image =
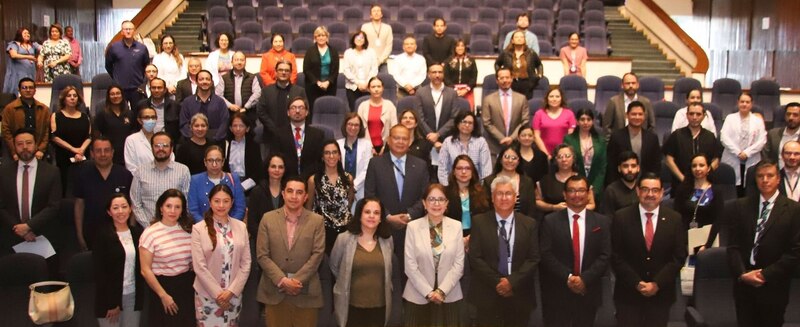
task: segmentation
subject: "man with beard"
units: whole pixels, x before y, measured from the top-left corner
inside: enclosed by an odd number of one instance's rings
[[[240,112],[246,112],[249,119],[255,119],[255,110],[253,110],[257,104],[261,93],[261,85],[258,78],[258,74],[251,73],[245,70],[246,61],[246,57],[243,52],[238,51],[233,54],[232,63],[232,70],[222,75],[222,80],[215,86],[215,94],[222,97],[231,113]]]
[[[663,186],[658,176],[651,173],[645,173],[638,182],[637,192],[639,199],[639,205],[629,206],[616,212],[613,219],[612,230],[612,244],[613,252],[611,262],[616,277],[614,297],[618,327],[635,327],[644,326],[663,327],[667,326],[670,308],[675,299],[675,282],[687,256],[687,231],[680,214],[669,208],[660,206],[663,195]]]
[[[445,61],[448,58],[453,54],[453,50],[455,46],[455,40],[451,37],[445,34],[447,26],[444,18],[435,18],[433,25],[433,34],[424,37],[422,45],[422,52],[425,58],[427,66],[429,67],[434,64],[438,64],[442,65]]]
[[[320,169],[322,164],[320,159],[323,154],[323,142],[326,140],[323,131],[306,123],[306,119],[309,113],[309,107],[305,99],[301,97],[297,97],[290,100],[286,113],[290,123],[279,127],[271,141],[271,151],[280,153],[284,156],[285,164],[285,172],[286,176],[292,176],[297,175],[305,178],[316,173]]]
[[[154,131],[166,131],[173,139],[177,139],[180,135],[179,126],[179,107],[177,102],[173,101],[171,97],[167,96],[167,91],[166,82],[162,79],[157,77],[149,82],[150,97],[139,102],[137,111],[146,108],[150,108],[155,109],[157,118]]]
[[[19,98],[6,105],[2,113],[2,127],[1,132],[6,145],[8,152],[15,161],[19,159],[15,152],[15,144],[13,135],[17,130],[24,129],[30,129],[34,131],[37,142],[36,146],[35,157],[40,160],[43,158],[48,146],[50,130],[50,110],[47,105],[36,100],[34,96],[36,92],[35,80],[25,77],[18,82]]]
[[[783,158],[779,156],[780,151],[788,141],[796,140],[800,140],[800,103],[796,102],[791,102],[785,106],[785,127],[777,127],[770,130],[767,135],[767,142],[762,150],[761,155],[763,159],[770,159],[779,163],[779,168],[784,168],[784,163]]]
[[[161,194],[168,189],[177,189],[188,195],[190,180],[190,175],[188,167],[171,159],[173,148],[173,141],[166,132],[157,132],[152,137],[150,143],[154,159],[152,163],[140,166],[134,173],[130,194],[133,205],[133,211],[137,220],[142,227],[147,228],[155,215],[156,201]]]
[[[181,133],[186,139],[191,138],[192,135],[190,123],[192,117],[198,113],[202,113],[206,115],[208,120],[208,138],[215,142],[223,141],[227,135],[229,119],[229,112],[224,100],[220,97],[214,94],[212,74],[206,70],[201,70],[197,75],[197,89],[195,95],[185,98],[181,104],[180,117],[179,122]]]
[[[288,101],[298,97],[307,98],[304,87],[292,84],[291,79],[292,63],[285,61],[277,62],[275,69],[276,73],[276,82],[263,88],[256,107],[259,121],[263,124],[263,144],[270,144],[274,136],[278,131],[279,126],[289,126],[289,120],[286,111],[289,105]]]
[[[650,100],[643,96],[638,96],[639,83],[638,82],[638,76],[633,73],[626,73],[622,79],[622,88],[623,92],[610,98],[607,103],[605,113],[602,118],[602,125],[604,130],[607,134],[626,126],[628,123],[626,115],[626,110],[630,104],[635,101],[640,102],[643,106],[646,119],[641,127],[646,130],[655,127],[655,115]]]
[[[128,136],[125,141],[124,152],[125,166],[133,175],[139,166],[146,165],[154,160],[151,144],[151,139],[156,131],[157,119],[157,111],[153,108],[144,108],[139,111],[137,120],[140,127],[142,126],[141,130]],[[171,154],[169,159],[174,160],[174,155]]]
[[[74,191],[75,200],[74,209],[74,217],[77,237],[79,245],[82,250],[90,250],[97,229],[107,222],[106,217],[106,207],[109,197],[115,193],[129,194],[132,178],[132,174],[121,165],[114,164],[113,159],[115,150],[110,140],[104,136],[99,136],[93,139],[91,147],[91,157],[93,161],[80,167],[77,180],[82,181],[75,184]]]
[[[720,159],[723,149],[722,145],[710,131],[702,128],[701,123],[707,112],[701,103],[692,103],[687,108],[687,119],[690,125],[679,129],[672,133],[665,143],[663,150],[666,157],[665,163],[672,173],[674,178],[673,183],[683,182],[686,175],[691,174],[691,160],[692,156],[698,153],[702,153],[712,160],[710,164],[712,170],[716,170],[719,165]]]
[[[603,203],[601,207],[603,214],[612,215],[619,209],[638,203],[638,197],[636,193],[635,184],[640,172],[638,156],[633,151],[624,151],[619,155],[618,160],[619,164],[617,170],[621,178],[608,185],[605,189]]]
[[[533,51],[538,55],[540,52],[537,36],[532,32],[528,30],[530,23],[530,15],[526,12],[525,12],[518,15],[516,21],[516,29],[508,32],[505,37],[502,46],[501,50],[506,48],[511,41],[513,34],[517,31],[522,31],[525,33],[526,45]]]
[[[607,157],[609,160],[607,168],[605,184],[608,185],[620,178],[617,168],[621,163],[618,159],[623,151],[632,151],[639,159],[639,165],[642,172],[649,172],[658,174],[661,169],[661,148],[659,144],[658,137],[653,131],[644,129],[645,117],[646,111],[645,106],[642,102],[634,101],[629,104],[627,109],[626,116],[628,123],[627,127],[613,131],[610,137],[607,149]]]

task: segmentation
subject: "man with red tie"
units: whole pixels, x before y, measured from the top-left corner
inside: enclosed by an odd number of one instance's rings
[[[547,215],[543,220],[540,244],[541,258],[540,280],[542,293],[542,310],[545,326],[593,326],[597,309],[602,301],[601,278],[606,274],[611,254],[611,222],[609,218],[586,209],[590,190],[588,181],[585,176],[574,175],[565,180],[564,197],[568,208]]]
[[[687,230],[679,214],[669,208],[660,206],[663,195],[661,179],[653,173],[646,173],[639,179],[637,192],[639,199],[639,204],[620,209],[614,215],[612,227],[612,257],[611,262],[616,278],[614,293],[614,299],[619,327],[658,326],[667,326],[670,308],[675,299],[675,282],[679,272],[687,256]]]
[[[270,151],[281,153],[285,159],[286,176],[291,176],[296,175],[305,178],[316,173],[320,169],[322,154],[322,145],[325,140],[324,131],[306,124],[306,118],[309,112],[309,107],[305,98],[299,96],[291,99],[288,102],[287,114],[289,119],[289,125],[278,126],[276,131],[273,131],[274,135]]]

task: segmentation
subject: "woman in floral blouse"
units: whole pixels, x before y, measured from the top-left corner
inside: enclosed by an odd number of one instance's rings
[[[326,229],[326,253],[329,254],[339,234],[347,230],[347,226],[352,216],[350,211],[355,195],[352,176],[344,171],[341,162],[341,151],[338,144],[335,140],[328,140],[323,146],[322,160],[324,169],[308,178],[309,201],[305,205],[310,209],[324,217],[324,221]]]
[[[38,58],[38,67],[44,69],[45,83],[52,83],[57,76],[71,73],[70,67],[68,63],[71,53],[70,43],[62,38],[62,28],[58,25],[51,25],[49,29],[49,39],[43,42],[40,54]]]

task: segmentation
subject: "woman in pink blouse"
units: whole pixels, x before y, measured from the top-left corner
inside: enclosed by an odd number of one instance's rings
[[[534,130],[534,138],[536,146],[543,152],[547,154],[548,160],[552,158],[552,152],[558,144],[562,143],[565,135],[572,133],[576,125],[576,120],[573,112],[569,109],[565,107],[566,101],[560,88],[555,88],[547,92],[544,99],[545,106],[535,113],[532,120],[532,126]]]
[[[586,64],[588,60],[588,54],[586,48],[580,46],[580,39],[578,33],[574,32],[569,36],[568,45],[561,48],[560,51],[560,57],[565,75],[576,75],[584,77],[586,76]]]

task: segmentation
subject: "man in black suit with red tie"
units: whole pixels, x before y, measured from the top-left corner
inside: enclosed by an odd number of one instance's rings
[[[281,153],[285,159],[286,176],[291,176],[295,175],[306,178],[314,174],[321,168],[322,148],[325,141],[324,132],[306,123],[306,118],[309,112],[309,107],[305,97],[294,97],[288,101],[287,114],[289,118],[289,124],[278,126],[273,136],[270,151]]]
[[[730,217],[730,237],[728,249],[728,260],[732,274],[737,280],[734,285],[734,296],[738,326],[782,326],[789,297],[791,278],[800,261],[800,204],[790,200],[778,191],[780,180],[777,163],[769,159],[764,159],[755,166],[756,184],[759,192],[737,200],[727,208],[726,217]]]
[[[494,210],[474,217],[470,239],[470,249],[469,258],[472,271],[469,299],[477,308],[476,322],[478,326],[512,327],[527,327],[530,314],[536,306],[534,288],[534,274],[540,259],[539,252],[539,235],[537,223],[534,219],[514,211],[517,193],[510,177],[499,176],[491,182],[491,191]]]
[[[658,176],[652,173],[646,173],[639,179],[637,192],[639,199],[639,204],[620,209],[614,215],[612,227],[612,265],[616,278],[614,296],[618,326],[622,327],[659,326],[667,326],[670,308],[675,299],[675,282],[679,272],[687,256],[687,230],[679,214],[671,209],[660,205],[663,195],[662,183]]]
[[[545,326],[593,326],[596,312],[602,300],[601,278],[606,274],[611,254],[611,222],[607,217],[587,210],[589,186],[587,178],[576,174],[565,181],[564,196],[568,208],[548,215],[543,220],[540,245],[541,257],[540,282],[542,294],[542,310]]]

